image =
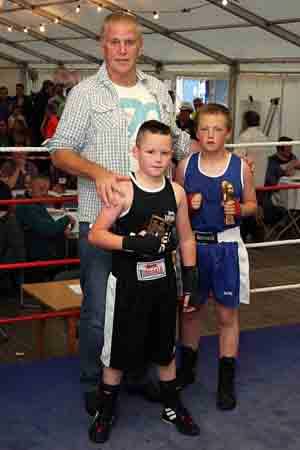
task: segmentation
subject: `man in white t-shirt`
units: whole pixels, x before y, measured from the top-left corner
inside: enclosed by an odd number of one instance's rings
[[[253,165],[254,181],[255,186],[263,186],[266,172],[268,156],[272,153],[272,149],[266,150],[263,146],[253,147],[246,147],[237,148],[235,152],[238,156],[244,157]],[[238,138],[238,143],[268,142],[267,136],[260,130],[260,117],[258,113],[252,110],[245,112],[243,119],[245,128]]]

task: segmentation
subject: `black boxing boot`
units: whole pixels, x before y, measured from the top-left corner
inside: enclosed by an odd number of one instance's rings
[[[235,388],[235,373],[236,359],[233,357],[223,357],[219,359],[218,383],[217,396],[217,407],[222,410],[231,410],[235,408],[237,403],[236,399]]]
[[[120,385],[109,385],[103,383],[100,387],[98,408],[95,415],[89,428],[89,437],[92,442],[97,443],[102,443],[106,442],[109,438],[112,426],[114,422],[116,412],[116,408],[117,400],[120,388]]]

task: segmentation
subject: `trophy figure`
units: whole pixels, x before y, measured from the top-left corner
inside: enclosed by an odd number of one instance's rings
[[[225,204],[226,202],[233,201],[235,200],[234,195],[234,189],[233,184],[228,181],[224,180],[221,185],[222,189],[223,197],[223,203]],[[224,219],[225,225],[234,225],[235,223],[235,219],[234,215],[231,215],[225,214]]]

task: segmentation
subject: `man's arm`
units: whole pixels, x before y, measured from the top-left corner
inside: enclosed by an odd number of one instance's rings
[[[119,182],[123,180],[128,180],[128,178],[109,171],[100,165],[88,160],[81,155],[81,150],[85,147],[87,136],[87,131],[90,126],[90,108],[86,92],[76,86],[72,90],[68,97],[65,107],[54,136],[47,145],[51,154],[52,161],[55,166],[73,175],[89,178],[95,182],[98,195],[107,206],[114,200],[113,191],[119,191]]]

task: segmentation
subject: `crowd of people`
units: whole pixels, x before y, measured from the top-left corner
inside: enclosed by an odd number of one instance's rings
[[[241,158],[225,149],[225,145],[232,132],[231,112],[224,106],[215,103],[204,105],[198,98],[194,106],[183,104],[175,124],[174,107],[169,92],[161,81],[137,69],[137,59],[141,53],[143,43],[141,29],[134,16],[118,12],[108,15],[104,20],[100,40],[104,62],[97,73],[74,87],[63,106],[64,112],[60,119],[47,121],[40,113],[38,122],[32,122],[34,133],[43,129],[56,130],[46,145],[55,168],[78,178],[80,278],[83,295],[80,319],[80,375],[86,412],[93,417],[89,430],[90,440],[99,443],[107,441],[114,425],[123,372],[127,385],[136,384],[140,393],[162,403],[161,418],[185,435],[196,436],[201,432],[197,421],[184,405],[181,390],[195,381],[203,311],[208,300],[215,300],[219,334],[218,377],[216,392],[216,406],[221,410],[232,410],[237,406],[236,373],[239,344],[239,319],[238,310],[240,303],[249,303],[249,266],[247,252],[240,233],[241,222],[248,217],[255,216],[257,206],[253,176],[254,167],[247,155]],[[49,188],[49,179],[37,174],[31,174],[31,195],[40,195]],[[19,172],[13,176],[6,169],[6,186],[13,186],[24,173],[26,158],[18,156],[13,161]],[[180,284],[176,278],[173,254],[178,248],[181,256],[182,275]],[[53,112],[48,85],[44,112],[50,116]],[[174,182],[165,177],[172,160],[176,165]],[[159,384],[148,369],[150,361],[158,366]],[[30,211],[35,218],[42,217],[46,212],[39,205]],[[16,215],[24,223],[27,217],[20,207]],[[67,219],[56,226],[62,230],[71,223]],[[176,321],[179,310],[179,336],[176,340]],[[180,366],[176,367],[175,351],[180,352]]]

